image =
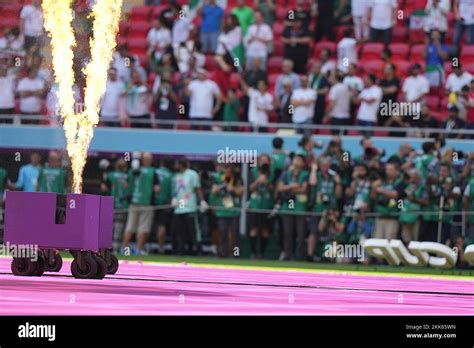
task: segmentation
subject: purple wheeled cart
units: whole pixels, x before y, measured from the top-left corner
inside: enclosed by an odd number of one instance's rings
[[[15,246],[37,246],[39,250],[38,258],[34,260],[29,257],[14,257],[12,263],[12,271],[14,275],[33,276],[40,276],[46,271],[57,272],[61,269],[62,259],[59,250],[69,250],[74,259],[71,265],[71,271],[74,278],[101,279],[107,274],[115,274],[118,269],[118,260],[112,253],[113,205],[113,198],[108,196],[101,196],[85,194],[70,194],[62,195],[54,193],[36,193],[8,191],[6,195],[5,206],[5,217],[4,238],[5,242]]]

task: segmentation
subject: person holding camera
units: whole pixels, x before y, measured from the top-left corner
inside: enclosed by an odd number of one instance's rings
[[[158,180],[155,174],[155,169],[153,166],[153,157],[151,153],[147,152],[142,155],[141,166],[138,159],[132,160],[132,167],[129,171],[129,187],[131,195],[131,199],[125,231],[124,237],[122,243],[122,254],[129,244],[133,236],[137,234],[137,253],[141,255],[146,255],[147,253],[144,248],[152,226],[154,212],[153,209],[153,202],[154,192],[159,192],[160,188]]]
[[[232,250],[235,251],[235,248],[240,248],[239,220],[240,212],[241,198],[243,191],[242,181],[235,171],[235,167],[231,164],[225,164],[221,175],[214,176],[214,182],[212,188],[212,192],[214,196],[214,200],[216,207],[215,213],[217,218],[218,227],[220,236],[220,257],[227,257],[228,253],[228,241],[230,232],[232,243]],[[240,253],[233,255],[239,255]]]
[[[319,225],[322,215],[326,213],[329,209],[337,209],[337,201],[342,195],[342,190],[341,179],[337,173],[330,169],[330,163],[327,158],[321,157],[319,160],[319,166],[315,161],[312,166],[309,179],[310,191],[310,199],[309,204],[313,212],[322,214],[318,216],[312,216],[310,219],[310,234],[308,240],[307,258],[312,262],[317,242],[319,236]]]
[[[343,233],[345,228],[344,219],[341,220],[340,212],[338,209],[330,208],[332,209],[325,210],[322,215],[317,227],[317,234],[322,237],[320,240],[326,245],[332,245],[333,242],[337,242],[339,243],[343,242]]]
[[[102,176],[101,190],[103,194],[110,195],[114,198],[114,210],[120,210],[118,211],[114,211],[113,228],[113,237],[114,245],[116,242],[120,243],[125,226],[127,215],[126,211],[129,207],[129,203],[130,195],[128,177],[128,169],[127,162],[121,158],[115,162],[114,169],[109,171],[105,171]]]
[[[402,228],[401,233],[403,242],[407,245],[412,241],[419,241],[420,227],[420,221],[419,219],[421,210],[428,205],[428,194],[425,186],[422,180],[421,173],[418,169],[410,169],[409,174],[410,180],[408,185],[404,191],[404,198],[399,218]]]
[[[371,193],[371,198],[375,203],[374,210],[378,215],[375,220],[375,238],[394,239],[398,238],[399,223],[398,219],[399,207],[398,201],[403,193],[404,185],[402,180],[400,177],[399,167],[394,163],[387,163],[385,167],[385,178],[378,178],[372,182]]]
[[[306,217],[302,214],[307,210],[308,198],[307,189],[308,191],[308,173],[304,168],[305,164],[303,155],[295,155],[293,159],[292,164],[287,171],[283,172],[278,182],[277,187],[278,194],[281,201],[281,206],[280,211],[283,215],[283,230],[284,238],[283,247],[284,253],[283,260],[289,261],[293,258],[293,241],[296,233],[296,258],[300,260],[304,258],[304,241],[306,229]]]
[[[463,212],[465,216],[464,222],[465,220],[467,224],[467,231],[466,235],[471,239],[474,239],[474,175],[472,175],[467,184],[464,190],[463,195]]]
[[[249,209],[271,210],[274,206],[274,180],[276,171],[272,171],[272,167],[275,168],[273,162],[267,154],[262,154],[259,158],[257,167],[252,168],[251,173]],[[268,213],[264,212],[251,212],[249,215],[249,231],[251,247],[251,258],[264,258],[266,246],[271,233],[272,220]],[[257,250],[257,244],[259,240],[259,250]]]

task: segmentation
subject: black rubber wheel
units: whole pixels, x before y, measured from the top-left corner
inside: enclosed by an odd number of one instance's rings
[[[14,257],[11,263],[11,269],[12,273],[16,276],[32,276],[36,269],[36,265],[34,261],[33,263],[29,258],[18,258]]]
[[[88,255],[84,255],[83,257],[82,255],[84,268],[82,270],[79,266],[77,259],[76,260],[75,258],[71,264],[71,272],[73,276],[74,277],[78,279],[93,279],[97,273],[98,265],[96,261],[92,256]]]
[[[119,263],[117,258],[115,255],[111,254],[110,257],[110,261],[108,265],[107,266],[107,274],[114,274],[118,271],[119,265]]]
[[[54,257],[51,263],[47,260],[46,265],[46,271],[51,272],[58,272],[61,270],[63,263],[63,261],[61,255],[59,254],[54,253]]]
[[[32,275],[35,276],[42,276],[44,273],[46,269],[46,263],[44,258],[42,255],[38,255],[38,260],[34,262],[31,262],[35,265],[35,269]]]
[[[97,255],[93,255],[93,257],[97,264],[97,272],[94,277],[96,279],[103,279],[107,273],[107,266],[106,262],[101,256]]]

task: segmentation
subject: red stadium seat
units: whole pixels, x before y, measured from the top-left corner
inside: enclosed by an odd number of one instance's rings
[[[146,54],[148,44],[146,39],[140,38],[136,38],[132,39],[128,39],[128,47],[131,53],[138,54]]]
[[[147,35],[149,30],[151,29],[152,25],[150,22],[146,21],[141,21],[139,22],[131,22],[129,28],[128,33],[128,37],[131,38],[145,38]]]
[[[210,72],[212,72],[218,69],[218,66],[216,61],[215,60],[214,56],[210,55],[208,55],[206,56],[205,65],[205,69],[209,71]]]
[[[272,56],[274,57],[270,57],[268,61],[268,73],[270,74],[275,73],[279,73],[281,72],[281,68],[283,61],[283,57],[282,57]]]
[[[425,101],[430,110],[434,111],[438,111],[439,107],[439,97],[437,96],[428,95],[425,97]]]
[[[403,59],[401,60],[406,59],[409,51],[409,45],[404,43],[393,43],[389,45],[389,49],[390,49],[392,53],[392,57],[394,60]]]
[[[444,65],[445,75],[447,76],[452,73],[452,64],[449,60],[449,62],[445,62]]]
[[[407,34],[408,36],[409,31],[406,27],[402,26],[395,26],[393,29],[393,42],[396,43],[402,43],[406,42]]]
[[[147,6],[141,6],[137,7],[133,7],[130,14],[129,19],[131,21],[148,21],[150,16],[151,11],[151,7]]]
[[[240,86],[240,74],[238,73],[232,73],[230,77],[230,87],[234,89],[238,89]]]
[[[276,13],[277,21],[283,22],[286,18],[287,20],[288,13],[288,9],[284,7],[277,7]]]
[[[384,61],[380,60],[365,60],[367,61],[360,62],[360,66],[363,67],[366,72],[375,74],[378,76],[380,76],[383,70],[384,66]]]
[[[420,44],[425,42],[426,35],[424,31],[421,29],[417,29],[415,30],[410,30],[409,35],[409,42],[411,45],[416,44]]]
[[[394,63],[397,69],[397,75],[402,77],[406,77],[408,75],[409,71],[410,68],[412,64],[409,62],[405,60],[400,60],[398,61],[394,61]]]
[[[474,74],[474,62],[471,62],[464,65],[464,70],[468,71],[469,73]]]
[[[474,45],[463,45],[461,49],[461,54],[460,58],[462,63],[464,64],[474,62]]]
[[[273,28],[272,28],[275,39],[279,39],[281,36],[284,30],[284,24],[282,23],[274,23]]]
[[[166,5],[160,5],[158,6],[154,6],[151,13],[151,19],[154,21],[159,18],[161,14],[167,7]]]
[[[129,25],[127,22],[123,21],[121,21],[119,25],[119,34],[126,37],[128,33]]]
[[[314,55],[315,57],[319,57],[320,54],[323,49],[328,49],[331,53],[332,57],[333,56],[335,55],[337,46],[336,43],[329,41],[321,41],[317,43],[316,44],[314,50]]]
[[[273,52],[272,54],[276,56],[283,56],[284,54],[284,44],[280,41],[276,41],[274,42],[273,43]]]
[[[368,43],[362,46],[362,59],[379,59],[380,55],[384,48],[384,45],[381,43]]]
[[[425,50],[426,46],[422,44],[416,44],[411,47],[410,56],[410,60],[420,60],[422,59],[421,55]]]

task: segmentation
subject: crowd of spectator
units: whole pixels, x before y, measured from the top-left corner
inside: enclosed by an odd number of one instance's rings
[[[368,129],[361,134],[372,134],[371,126],[401,127],[388,135],[430,136],[423,128],[441,128],[447,131],[472,128],[474,121],[474,86],[472,75],[464,69],[462,35],[466,31],[466,43],[473,43],[474,2],[466,0],[426,0],[423,11],[424,46],[412,63],[406,63],[407,54],[396,51],[391,43],[398,28],[407,26],[407,19],[417,14],[409,8],[410,0],[298,0],[289,3],[285,18],[281,19],[279,6],[272,0],[256,0],[253,4],[240,0],[232,4],[215,0],[207,0],[182,6],[174,2],[157,5],[161,11],[146,35],[146,46],[143,52],[136,48],[136,42],[130,38],[124,42],[119,34],[100,114],[102,126],[117,126],[173,128],[173,121],[187,119],[194,121],[193,128],[206,129],[245,130],[249,127],[231,127],[232,122],[245,121],[259,131],[272,131],[268,123],[290,123],[303,135],[316,132],[310,125],[327,124],[346,127],[354,124]],[[44,57],[46,37],[42,28],[42,14],[39,0],[22,8],[20,13],[21,25],[7,30],[0,40],[0,84],[3,92],[0,97],[0,115],[22,114],[21,123],[50,123],[57,125],[59,121],[55,86],[49,64]],[[81,98],[81,82],[75,88],[77,103]],[[45,121],[30,117],[42,114],[51,116]],[[398,106],[404,103],[412,108],[408,111]],[[454,132],[451,137],[464,137],[458,132]],[[132,30],[135,22],[131,21],[128,30]],[[370,66],[375,60],[378,64],[376,68]],[[14,122],[12,117],[1,122]],[[225,121],[217,126],[212,121]],[[204,120],[203,126],[195,125]],[[454,32],[450,26],[454,22]]]
[[[281,251],[280,260],[324,260],[324,247],[335,242],[341,244],[358,244],[369,238],[401,239],[407,246],[411,241],[437,241],[464,251],[464,245],[474,242],[474,152],[464,154],[446,146],[442,139],[424,142],[421,150],[416,151],[407,143],[402,143],[396,153],[386,154],[375,146],[367,135],[360,141],[361,155],[355,156],[344,147],[341,137],[335,135],[325,148],[311,137],[302,136],[297,150],[290,153],[285,150],[283,138],[273,138],[273,152],[259,154],[256,166],[249,168],[248,176],[244,177],[240,164],[214,162],[212,169],[206,170],[184,159],[156,158],[150,153],[137,154],[129,161],[121,157],[112,164],[105,160],[100,161],[100,193],[114,196],[115,207],[114,230],[114,245],[124,253],[131,252],[141,254],[152,252],[164,253],[166,245],[171,245],[167,250],[178,255],[201,253],[204,240],[213,245],[214,253],[221,257],[241,257],[241,230],[250,242],[250,253],[252,258],[265,258],[268,241],[272,238],[279,241]],[[52,151],[44,165],[38,152],[31,155],[31,163],[20,167],[16,182],[11,179],[15,173],[9,173],[0,165],[0,193],[8,189],[17,190],[65,193],[70,184],[68,171],[58,152]],[[149,242],[156,239],[157,247],[154,251]],[[244,212],[246,217],[244,229],[241,217]]]

